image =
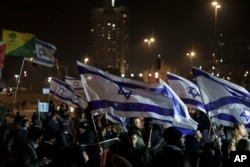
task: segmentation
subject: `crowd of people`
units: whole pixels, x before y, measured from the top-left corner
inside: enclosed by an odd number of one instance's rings
[[[127,129],[123,129],[121,125],[110,121],[103,115],[91,116],[91,114],[76,108],[75,115],[70,115],[68,104],[61,103],[58,110],[53,101],[49,102],[49,112],[39,119],[35,113],[32,117],[31,121],[17,112],[13,121],[14,126],[10,129],[6,124],[2,124],[1,129],[0,162],[0,167],[16,166],[23,167],[40,167],[42,166],[55,167],[59,166],[72,167],[151,167],[155,166],[159,167],[163,166],[186,167],[219,167],[230,166],[230,152],[239,150],[244,151],[250,151],[250,142],[248,133],[243,123],[237,123],[232,127],[226,127],[216,124],[210,122],[206,114],[198,111],[191,115],[198,123],[198,127],[193,134],[184,135],[181,130],[176,127],[167,127],[153,123],[150,118],[128,118],[127,123]],[[116,141],[108,150],[111,156],[102,156],[107,153],[100,143],[111,139]],[[106,162],[104,163],[104,157]]]

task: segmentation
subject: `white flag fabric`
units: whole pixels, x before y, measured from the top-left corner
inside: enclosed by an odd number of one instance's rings
[[[118,115],[122,117],[148,117],[166,121],[171,123],[176,120],[177,120],[175,114],[177,114],[182,117],[190,119],[190,116],[186,107],[185,104],[181,105],[178,104],[178,100],[173,100],[173,95],[164,84],[158,83],[150,84],[126,78],[124,78],[112,75],[94,67],[84,64],[80,62],[77,62],[78,68],[81,78],[85,92],[87,98],[91,107],[93,113],[101,112],[102,113],[114,111],[115,115]],[[196,124],[193,126],[197,128]]]
[[[129,87],[129,89],[125,87],[126,79],[109,74],[101,70],[91,66],[84,64],[80,62],[77,62],[78,67],[81,78],[87,99],[92,110],[92,115],[99,114],[103,114],[107,112],[115,112],[115,116],[116,115],[123,117],[153,117],[161,119],[168,119],[172,120],[173,116],[173,110],[172,103],[171,99],[167,97],[150,91],[140,90]]]
[[[202,100],[198,86],[193,82],[185,78],[175,74],[168,72],[167,71],[167,76],[169,85],[180,98],[187,106],[187,107],[191,109],[195,109],[203,112],[206,113],[206,111]]]
[[[183,134],[189,134],[193,132],[193,130],[196,130],[198,125],[198,123],[192,119],[188,111],[187,105],[186,105],[168,84],[161,79],[159,79],[159,84],[161,85],[162,93],[163,94],[171,98],[173,102],[174,112],[174,119],[172,123],[172,126],[174,126],[178,128],[182,131]],[[158,120],[158,122],[160,121],[162,120]],[[165,122],[164,120],[163,122]]]
[[[59,100],[70,105],[72,105],[79,108],[84,109],[86,109],[88,105],[88,104],[87,100],[84,98],[74,90],[71,86],[60,80],[55,78],[52,78],[50,82],[50,95]]]
[[[181,132],[182,130],[182,134],[185,135],[190,134],[194,134],[194,132],[197,128],[197,122],[192,119],[188,119],[181,117],[177,117],[176,115],[175,120],[171,121],[167,120],[151,119],[153,120],[151,122],[159,125],[163,125],[164,127],[164,125],[169,126],[167,127],[173,126],[180,130]]]
[[[76,90],[83,90],[83,87],[81,79],[76,78],[68,76],[65,76],[65,83],[66,83],[72,87]]]
[[[244,88],[240,86],[230,82],[226,80],[221,79],[206,72],[197,68],[193,67],[192,70],[194,75],[202,97],[206,110],[208,114],[212,121],[222,125],[229,126],[233,126],[234,123],[240,122],[244,124],[249,131],[250,129],[250,95],[248,91]]]
[[[26,60],[33,63],[41,65],[48,67],[53,67],[55,64],[55,59],[54,54],[57,49],[55,46],[49,43],[42,41],[38,39],[36,39],[36,57],[29,58],[25,58],[25,60]]]

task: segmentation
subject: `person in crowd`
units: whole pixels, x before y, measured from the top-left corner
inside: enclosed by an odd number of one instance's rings
[[[196,167],[198,165],[199,161],[199,157],[200,155],[203,151],[203,146],[202,133],[197,129],[194,134],[189,134],[185,136],[185,146],[186,150],[185,151],[188,157],[190,164],[192,167]]]
[[[80,154],[80,156],[78,160],[79,161],[75,163],[76,166],[81,167],[100,167],[100,159],[91,159],[87,152],[86,151],[82,151]]]
[[[200,155],[199,162],[199,166],[202,167],[220,167],[222,166],[223,158],[222,150],[221,149],[222,145],[222,141],[221,137],[220,137],[216,135],[212,135],[210,138],[209,142],[207,143],[203,146],[203,150],[201,154]]]
[[[68,113],[66,116],[65,114],[65,118],[60,120],[59,123],[60,129],[61,129],[66,126],[69,127],[68,131],[68,135],[71,135],[73,137],[73,141],[75,144],[75,137],[76,137],[74,133],[74,129],[75,129],[73,121]]]
[[[47,120],[44,123],[45,136],[55,136],[55,135],[57,136],[59,134],[60,130],[59,124],[58,117],[57,113],[51,113],[47,116]]]
[[[236,123],[232,128],[232,138],[229,142],[228,147],[228,154],[230,157],[230,151],[236,151],[236,147],[239,140],[243,138],[247,138],[248,137],[248,133],[246,129],[244,124],[242,123]]]
[[[109,135],[110,140],[111,139],[116,138],[120,138],[123,134],[124,136],[125,130],[121,125],[122,124],[116,123],[111,123],[111,131]]]
[[[42,141],[39,145],[36,150],[37,150],[37,154],[39,159],[43,159],[41,158],[46,157],[51,160],[52,160],[50,164],[47,165],[47,167],[57,167],[58,161],[60,161],[62,157],[60,157],[58,153],[58,149],[56,143],[56,136],[45,136]]]
[[[204,142],[208,142],[206,140],[210,139],[209,138],[209,132],[212,125],[211,124],[209,119],[207,115],[201,111],[197,110],[196,110],[194,115],[193,118],[198,124],[198,128],[196,129],[200,130],[200,132],[202,133],[203,139],[206,141]]]
[[[223,158],[223,162],[222,166],[225,167],[229,166],[230,164],[230,152],[232,151],[236,151],[236,147],[238,142],[241,138],[247,138],[248,136],[248,132],[246,130],[245,125],[239,122],[233,125],[233,127],[230,127],[231,134],[231,138],[228,140],[223,142],[222,147]]]
[[[75,118],[76,123],[75,121],[75,126],[78,127],[80,123],[85,122],[87,122],[87,120],[85,112],[80,109],[81,108],[76,108],[75,111],[75,116],[76,120]]]
[[[32,127],[29,131],[27,138],[27,141],[20,146],[16,153],[14,157],[15,166],[22,167],[41,167],[47,165],[52,161],[45,157],[44,157],[40,159],[38,158],[36,149],[37,149],[43,138],[43,130],[40,130],[42,129],[36,127]]]
[[[100,142],[104,141],[108,139],[108,137],[106,133],[106,127],[100,127],[98,130],[98,138],[99,142]]]
[[[38,128],[43,129],[43,121],[41,120],[36,119],[36,121],[35,119],[31,125],[33,127],[40,127]]]
[[[113,123],[108,120],[107,119],[107,123],[105,127],[106,132],[105,137],[105,139],[109,139],[113,138],[113,131],[111,131],[115,129],[112,129]]]
[[[76,108],[74,113],[75,115],[72,119],[72,123],[73,121],[72,126],[73,126],[72,129],[73,133],[75,138],[77,138],[78,132],[78,128],[80,124],[80,123],[84,123],[86,122],[87,124],[87,120],[85,112],[79,108]]]
[[[149,143],[150,141],[151,146],[149,150],[150,155],[151,159],[165,144],[165,142],[162,136],[163,130],[164,132],[164,127],[160,125],[155,124],[151,122],[151,119],[147,118],[145,119],[144,120],[144,129],[142,135],[142,137],[144,141],[144,143]]]
[[[48,111],[51,113],[54,113],[56,110],[55,105],[53,100],[50,100],[49,103],[49,107]]]
[[[58,111],[60,120],[63,119],[67,118],[66,117],[66,115],[68,115],[69,106],[65,103],[61,103],[60,106],[60,107]]]
[[[38,117],[37,112],[33,112],[31,119],[31,121],[32,125],[34,121],[38,119]]]
[[[246,138],[241,138],[238,142],[236,146],[236,151],[250,151],[250,139]]]
[[[149,159],[148,153],[149,155],[149,147],[151,146],[146,146],[142,147],[137,145],[138,136],[136,131],[132,129],[127,132],[127,141],[122,144],[118,146],[120,147],[116,150],[116,154],[123,157],[129,161],[132,165],[132,166],[139,167],[144,167],[148,165],[149,160],[148,157]]]
[[[69,145],[73,144],[74,138],[71,132],[69,131],[71,131],[69,126],[67,125],[63,125],[65,126],[62,126],[59,134],[56,141],[57,141],[57,145],[60,146],[71,146]]]
[[[114,154],[111,159],[111,164],[112,162],[113,167],[132,167],[132,165],[128,160],[123,157],[116,154]]]
[[[16,115],[14,117],[14,124],[19,125],[21,122],[23,118],[20,114],[19,110],[17,113],[16,111]]]
[[[220,137],[221,140],[224,141],[226,140],[226,136],[224,128],[224,125],[217,125],[215,129],[215,135],[219,137]]]
[[[181,131],[174,127],[169,127],[165,129],[163,133],[163,137],[166,143],[163,147],[152,159],[149,163],[148,167],[156,167],[154,166],[161,167],[169,166],[176,167],[190,167],[190,165],[187,157],[184,151],[185,148],[184,139],[183,135]]]
[[[27,137],[30,125],[29,120],[27,119],[23,119],[21,122],[20,126],[17,126],[17,130],[13,137],[13,145],[12,149],[14,150],[11,150],[15,152],[16,148],[17,150],[19,146],[23,143],[24,143]]]
[[[76,140],[76,144],[80,146],[81,149],[77,152],[75,158],[78,165],[79,166],[88,166],[99,167],[101,163],[101,156],[103,151],[100,145],[99,149],[97,151],[97,148],[91,149],[86,148],[85,146],[98,143],[98,140],[95,133],[90,127],[87,122],[81,122],[78,127],[77,129],[78,131],[77,139]]]
[[[77,144],[81,145],[82,144],[94,144],[97,140],[95,134],[90,128],[87,123],[88,122],[83,122],[85,123],[80,123],[78,129],[78,136],[76,140]]]
[[[131,130],[135,131],[137,136],[136,143],[136,148],[144,148],[145,144],[143,139],[142,136],[142,129],[143,131],[142,126],[141,119],[138,117],[132,117],[134,118],[130,118],[129,125],[129,130]]]

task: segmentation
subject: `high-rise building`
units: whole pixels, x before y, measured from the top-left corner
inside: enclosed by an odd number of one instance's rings
[[[128,69],[129,40],[129,12],[128,8],[119,6],[120,7],[115,7],[113,0],[103,0],[103,8],[98,8],[92,9],[91,16],[91,40],[89,53],[91,58],[90,64],[94,66],[108,72],[116,75],[125,74]]]

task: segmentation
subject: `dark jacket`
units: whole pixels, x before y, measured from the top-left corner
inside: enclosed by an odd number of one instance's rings
[[[150,162],[149,165],[149,167],[156,167],[154,166],[161,167],[166,167],[164,166],[173,167],[190,167],[188,160],[183,150],[173,145],[165,145],[156,155]]]
[[[16,166],[21,167],[39,167],[43,165],[43,164],[42,160],[38,159],[38,157],[35,149],[31,141],[28,141],[22,145],[17,151],[15,155],[15,159],[14,159]]]
[[[149,149],[145,146],[146,147],[135,148],[130,144],[127,142],[120,144],[119,149],[117,152],[117,154],[123,157],[129,161],[132,165],[134,167],[143,167],[147,165],[148,161],[148,155]]]

